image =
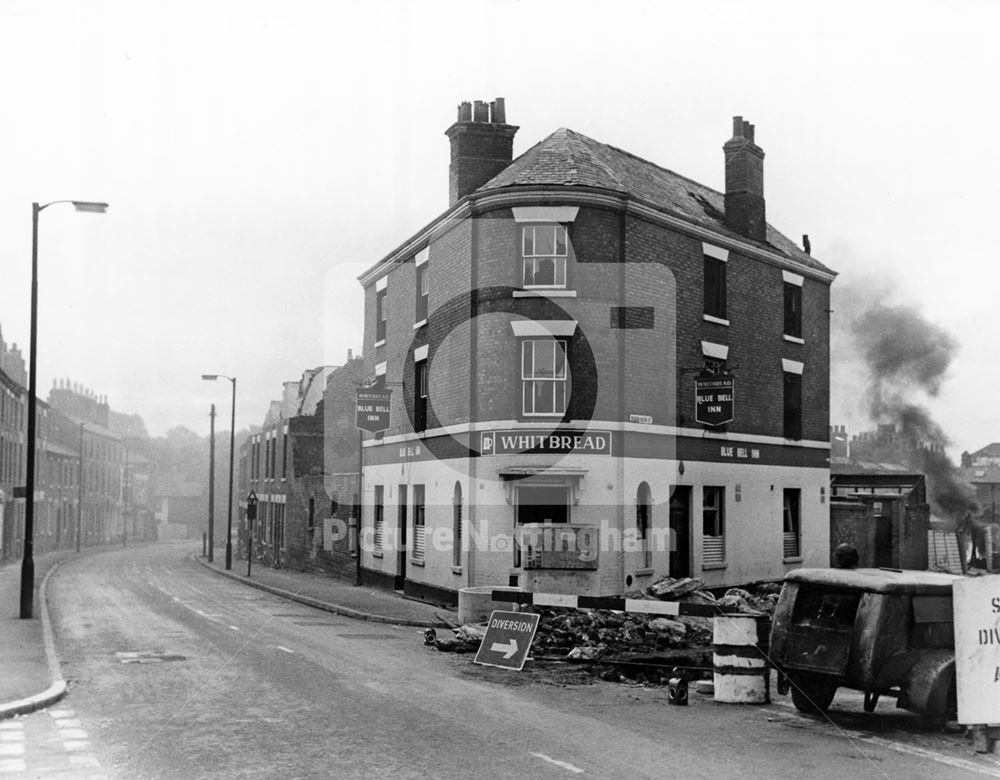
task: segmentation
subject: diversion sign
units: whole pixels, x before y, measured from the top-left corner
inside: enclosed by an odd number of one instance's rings
[[[519,671],[523,668],[531,644],[539,623],[539,615],[531,613],[521,613],[495,610],[491,613],[486,632],[473,663],[512,669]]]

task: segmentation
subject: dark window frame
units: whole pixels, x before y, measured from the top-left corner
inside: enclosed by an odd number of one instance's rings
[[[426,321],[428,317],[429,287],[429,276],[428,272],[429,262],[425,262],[420,265],[416,266],[415,275],[416,300],[415,323],[420,323]]]
[[[414,363],[414,404],[413,427],[415,432],[424,432],[427,427],[427,409],[428,361],[424,359]]]
[[[802,286],[784,282],[783,287],[783,332],[785,336],[802,339]]]
[[[803,421],[802,392],[802,375],[790,372],[784,372],[783,377],[783,432],[784,438],[792,440],[802,440]]]
[[[387,287],[380,290],[376,291],[376,343],[385,341],[387,334]]]
[[[727,320],[727,262],[722,260],[704,255],[704,302],[703,310],[706,315],[720,319]]]

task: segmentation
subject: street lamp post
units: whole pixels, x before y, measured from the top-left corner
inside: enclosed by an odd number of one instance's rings
[[[33,550],[34,498],[36,431],[37,320],[38,270],[38,225],[40,212],[49,206],[64,203],[72,203],[77,211],[104,213],[108,207],[108,203],[65,200],[59,200],[40,205],[36,202],[32,204],[32,249],[28,401],[27,416],[27,451],[26,466],[24,543],[20,587],[20,619],[31,619],[33,614],[34,569]]]
[[[232,567],[232,515],[234,463],[235,421],[236,378],[219,374],[202,374],[202,380],[214,381],[220,378],[227,379],[231,382],[232,388],[230,449],[229,470],[228,506],[227,531],[225,554],[225,569],[229,571]]]

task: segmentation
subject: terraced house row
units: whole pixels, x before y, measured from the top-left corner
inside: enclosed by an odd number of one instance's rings
[[[391,427],[363,440],[361,571],[365,580],[452,603],[461,587],[508,584],[539,591],[611,596],[642,586],[663,575],[698,575],[712,587],[781,576],[791,567],[829,562],[829,297],[833,271],[766,223],[762,152],[751,124],[735,116],[731,136],[721,147],[725,186],[721,192],[564,127],[512,159],[516,126],[507,123],[504,101],[462,103],[450,128],[449,208],[375,264],[360,279],[365,295],[364,374],[369,384],[391,391]]]
[[[127,438],[110,429],[111,408],[106,400],[68,380],[55,380],[47,400],[36,399],[36,466],[34,526],[34,549],[36,553],[106,544],[126,540],[149,540],[157,538],[152,493],[155,469],[150,459],[130,448]],[[8,347],[0,334],[0,561],[19,559],[23,555],[26,501],[25,489],[27,445],[27,375],[23,358],[15,344]]]

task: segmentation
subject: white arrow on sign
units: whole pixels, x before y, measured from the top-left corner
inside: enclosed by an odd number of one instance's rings
[[[513,637],[506,643],[493,643],[490,648],[492,652],[504,653],[503,657],[505,660],[510,658],[517,652],[518,648],[517,642]]]

